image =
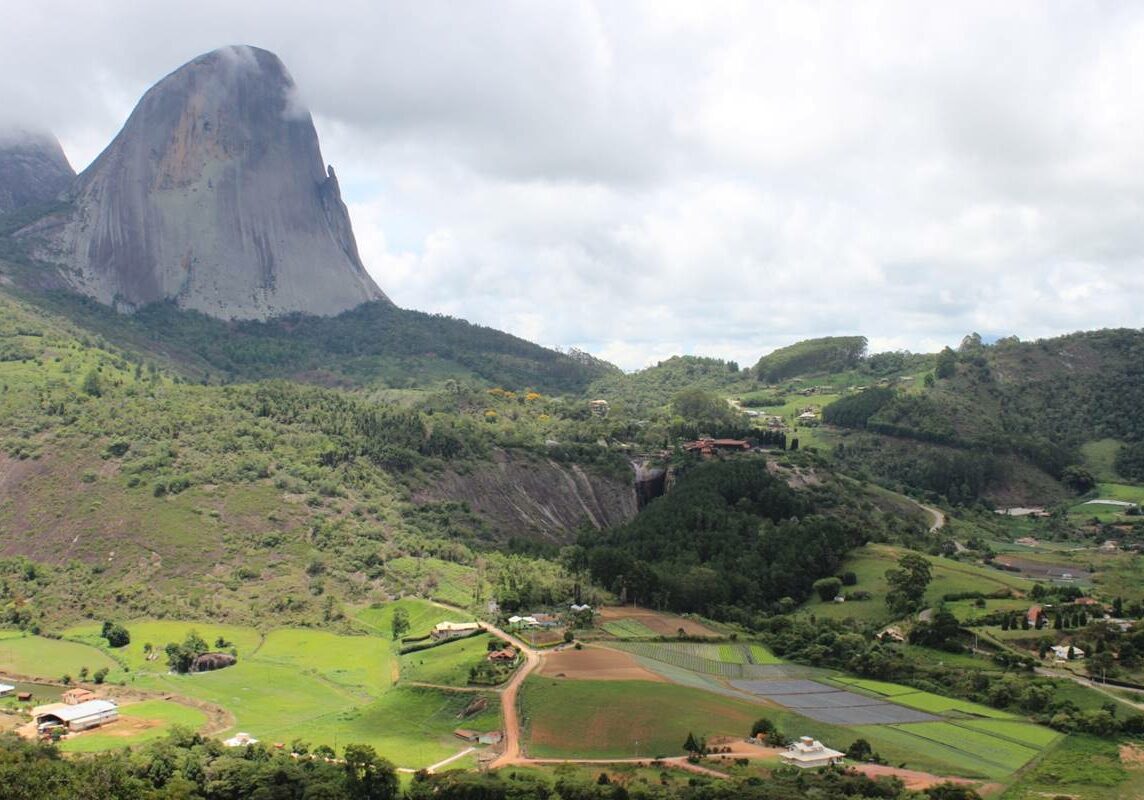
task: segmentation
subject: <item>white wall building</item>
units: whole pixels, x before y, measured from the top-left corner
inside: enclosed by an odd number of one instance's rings
[[[825,747],[822,743],[808,736],[802,736],[799,741],[789,746],[786,751],[780,754],[780,759],[785,764],[806,768],[823,767],[839,763],[844,756],[842,752]]]

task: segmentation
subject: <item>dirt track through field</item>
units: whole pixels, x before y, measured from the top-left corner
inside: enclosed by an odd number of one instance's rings
[[[657,634],[664,636],[676,636],[681,627],[685,634],[690,636],[719,637],[717,632],[693,620],[636,606],[607,606],[599,609],[599,616],[602,622],[609,622],[624,619],[630,619],[638,622]]]

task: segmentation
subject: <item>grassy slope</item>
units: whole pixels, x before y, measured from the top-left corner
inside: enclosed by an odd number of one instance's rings
[[[854,571],[859,581],[854,587],[846,587],[846,591],[863,590],[871,592],[872,596],[870,600],[841,603],[827,602],[814,597],[801,607],[803,611],[823,618],[838,619],[853,618],[877,623],[887,621],[892,617],[885,605],[884,598],[888,587],[885,578],[885,572],[896,566],[896,561],[905,550],[887,545],[871,544],[851,552],[840,571]],[[1023,592],[1032,587],[1032,582],[1018,575],[936,557],[929,557],[932,567],[933,579],[927,590],[926,603],[935,604],[944,594],[968,591],[980,591],[987,594],[995,590],[1008,588]]]

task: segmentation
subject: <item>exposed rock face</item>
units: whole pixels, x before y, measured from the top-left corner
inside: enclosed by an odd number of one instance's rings
[[[52,225],[38,224],[24,233],[41,259],[60,264],[74,289],[124,310],[165,299],[219,318],[263,319],[293,312],[331,315],[384,296],[364,270],[333,169],[325,169],[310,114],[299,105],[294,82],[276,55],[252,47],[228,47],[203,55],[168,75],[145,94],[116,139],[76,181],[69,195],[74,208]]]
[[[190,668],[190,672],[194,673],[217,670],[234,665],[237,661],[235,656],[225,653],[205,653],[196,657],[192,662]]]
[[[576,465],[567,465],[513,451],[494,451],[493,464],[461,473],[446,471],[432,490],[414,498],[418,502],[442,499],[467,502],[472,510],[487,520],[498,535],[504,538],[515,536],[535,537],[563,544],[575,539],[577,528],[586,523],[596,528],[604,528],[622,524],[637,514],[636,492],[631,479],[619,480],[589,472]]]
[[[0,214],[22,208],[51,202],[72,183],[76,175],[56,138],[51,133],[12,129],[0,131]]]

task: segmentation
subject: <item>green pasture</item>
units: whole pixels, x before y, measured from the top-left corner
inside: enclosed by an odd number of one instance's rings
[[[109,669],[108,680],[117,680],[123,678],[123,673],[116,661],[100,651],[81,643],[30,635],[17,635],[0,639],[0,672],[55,681],[59,681],[65,674],[77,681],[81,668],[86,666],[91,673],[103,668]]]
[[[387,576],[394,578],[409,591],[462,607],[472,605],[477,574],[475,568],[434,558],[416,558],[407,555],[386,561]]]
[[[371,632],[385,639],[391,639],[393,614],[398,609],[404,609],[408,615],[410,627],[405,636],[427,636],[437,623],[445,621],[471,621],[474,617],[463,612],[452,611],[421,599],[404,598],[384,605],[373,605],[359,611],[354,617],[357,622]]]
[[[1084,443],[1080,449],[1083,464],[1098,481],[1113,481],[1120,480],[1114,465],[1116,456],[1122,445],[1121,441],[1111,438],[1105,438]]]
[[[898,558],[907,550],[882,544],[869,544],[851,552],[838,572],[853,571],[857,578],[857,585],[842,589],[847,593],[862,589],[872,594],[868,600],[839,603],[822,600],[815,596],[802,606],[802,611],[820,618],[835,619],[852,618],[878,624],[890,621],[893,616],[886,607],[884,600],[888,587],[885,577],[885,572],[896,567]],[[943,595],[964,592],[977,591],[986,594],[1003,589],[1026,590],[1032,586],[1031,580],[1015,574],[937,557],[929,557],[933,577],[926,594],[927,603],[932,605],[940,602]]]
[[[1144,797],[1144,770],[1137,765],[1126,765],[1120,760],[1117,741],[1080,734],[1070,734],[1048,752],[1042,760],[1021,774],[1015,784],[1009,787],[1004,795],[1005,800],[1045,800],[1049,798],[1067,797],[1071,800],[1119,800]]]
[[[178,725],[197,730],[205,724],[207,715],[201,710],[172,701],[162,700],[151,700],[122,707],[119,712],[122,722],[113,724],[104,729],[97,729],[63,741],[60,745],[61,751],[73,753],[83,753],[98,752],[122,748],[139,744],[166,736],[172,726]],[[133,727],[138,723],[150,723],[150,727],[137,730]],[[131,735],[124,735],[126,731],[131,731]]]
[[[270,738],[287,743],[298,737],[314,745],[325,744],[341,748],[348,743],[360,743],[372,746],[383,756],[399,766],[415,768],[425,767],[450,756],[469,746],[451,734],[458,727],[482,731],[501,729],[500,699],[493,693],[450,692],[418,687],[398,686],[373,703],[342,708],[293,725],[284,725],[269,732]],[[479,695],[487,699],[487,710],[468,717],[460,716]]]
[[[487,652],[490,639],[486,633],[457,640],[435,647],[410,653],[400,657],[400,671],[402,680],[450,686],[462,687],[468,685],[470,668],[484,659]]]
[[[393,684],[391,668],[393,658],[392,649],[387,641],[375,636],[341,636],[329,632],[311,629],[282,628],[270,632],[255,657],[258,661],[288,667],[302,672],[319,675],[325,680],[361,694],[375,696],[387,690]]]
[[[235,648],[240,661],[253,655],[263,643],[263,636],[255,628],[233,625],[166,620],[138,620],[123,623],[132,637],[130,643],[121,648],[109,648],[105,639],[99,636],[103,623],[91,623],[70,628],[62,633],[67,638],[103,650],[134,672],[167,672],[166,656],[163,651],[166,645],[172,642],[181,643],[191,631],[196,631],[212,649],[227,652]],[[148,661],[145,647],[149,643],[152,651],[158,655]],[[224,647],[216,648],[216,642],[220,637],[228,644]]]

